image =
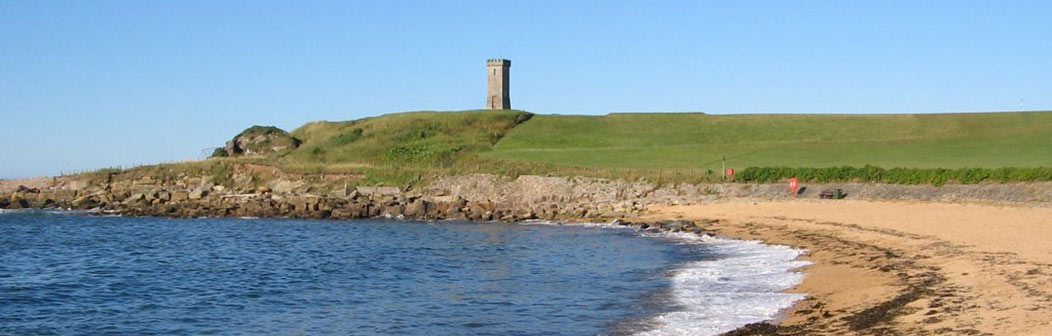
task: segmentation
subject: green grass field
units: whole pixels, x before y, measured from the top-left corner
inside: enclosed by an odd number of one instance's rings
[[[480,153],[484,158],[592,167],[639,168],[694,168],[719,170],[722,156],[727,156],[728,165],[736,168],[781,166],[796,167],[862,166],[925,168],[984,168],[1052,166],[1052,112],[1013,112],[1007,113],[923,114],[903,115],[723,115],[689,114],[614,114],[603,116],[578,116],[538,115],[513,129],[490,150]]]
[[[373,165],[383,163],[406,164],[432,164],[451,161],[461,154],[487,151],[513,127],[529,118],[531,114],[520,111],[478,111],[453,112],[412,112],[392,114],[350,121],[336,122],[321,121],[309,123],[291,132],[292,136],[302,141],[302,145],[295,150],[282,155],[278,162],[287,164],[306,163]]]
[[[685,182],[720,181],[721,158],[726,156],[729,168],[785,168],[854,167],[911,168],[911,172],[889,172],[874,180],[895,183],[941,183],[958,180],[999,182],[1052,180],[1047,168],[1004,171],[970,171],[943,172],[938,169],[1025,167],[1052,167],[1052,112],[1027,112],[891,115],[710,115],[695,113],[614,114],[602,116],[535,115],[522,111],[477,110],[473,111],[396,113],[350,121],[309,123],[289,133],[302,143],[298,148],[258,157],[225,158],[225,163],[244,162],[272,165],[293,173],[350,173],[364,175],[363,184],[403,185],[440,175],[480,172],[508,175],[542,174]],[[756,180],[780,179],[782,174],[829,176],[818,179],[849,180],[858,178],[824,171],[753,170]]]

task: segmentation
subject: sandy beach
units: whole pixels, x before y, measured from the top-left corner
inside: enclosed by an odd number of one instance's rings
[[[800,247],[809,250],[805,257],[814,264],[805,268],[805,281],[791,291],[809,294],[809,298],[793,307],[778,325],[776,334],[837,335],[1052,335],[1052,239],[1052,209],[1042,207],[893,201],[821,201],[817,200],[765,201],[736,200],[723,203],[651,207],[651,216],[657,218],[718,219],[709,229],[721,235]]]

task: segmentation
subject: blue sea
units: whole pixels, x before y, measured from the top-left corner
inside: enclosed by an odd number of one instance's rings
[[[0,335],[715,335],[748,323],[771,319],[804,295],[781,292],[801,282],[799,250],[747,241],[670,234],[643,234],[632,228],[597,225],[518,224],[379,220],[327,220],[215,218],[187,219],[101,217],[66,212],[8,211],[0,213]]]

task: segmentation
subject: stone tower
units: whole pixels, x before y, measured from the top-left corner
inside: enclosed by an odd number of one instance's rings
[[[486,103],[487,109],[502,110],[511,109],[509,83],[509,78],[511,61],[506,59],[489,59],[487,62],[487,101]]]

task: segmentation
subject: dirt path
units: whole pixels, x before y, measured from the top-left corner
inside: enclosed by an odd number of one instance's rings
[[[707,205],[653,207],[651,216],[665,218],[722,219],[710,229],[724,235],[803,247],[809,250],[807,258],[816,263],[804,269],[808,277],[794,291],[808,293],[812,297],[797,305],[780,325],[779,334],[837,335],[1052,335],[1052,209],[1036,207],[1015,207],[917,202],[815,201],[754,202],[741,200]]]

